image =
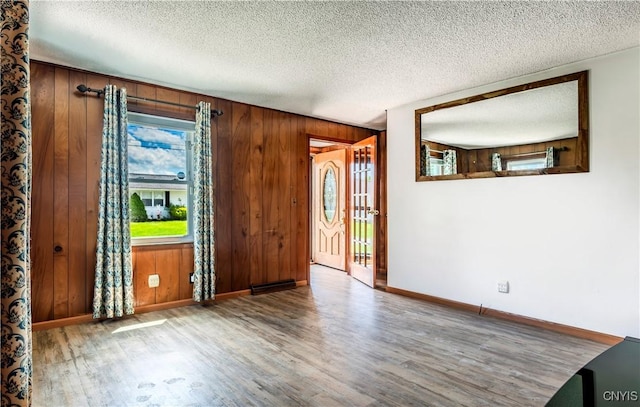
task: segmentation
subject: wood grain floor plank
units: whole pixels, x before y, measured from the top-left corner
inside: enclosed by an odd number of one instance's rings
[[[245,296],[205,306],[198,305],[136,315],[118,320],[98,322],[34,332],[34,405],[62,406],[77,405],[106,406],[152,405],[157,406],[405,406],[542,406],[571,375],[609,346],[549,331],[453,309],[368,288],[340,271],[313,265],[310,285],[291,290],[256,296]]]

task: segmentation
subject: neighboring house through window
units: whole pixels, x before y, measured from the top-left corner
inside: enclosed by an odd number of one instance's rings
[[[176,119],[128,112],[129,188],[131,200],[131,234],[134,244],[143,244],[188,241],[192,241],[191,204],[192,179],[191,172],[191,142],[195,128],[195,123]]]

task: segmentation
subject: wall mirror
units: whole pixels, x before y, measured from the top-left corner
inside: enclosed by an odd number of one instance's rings
[[[576,73],[525,84],[415,110],[416,156],[416,181],[424,181],[585,172],[589,171],[588,145],[589,131],[587,70]]]

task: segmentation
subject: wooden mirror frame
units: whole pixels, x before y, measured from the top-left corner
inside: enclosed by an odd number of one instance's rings
[[[571,173],[589,172],[589,150],[588,146],[589,134],[588,77],[588,70],[575,73],[564,75],[548,79],[533,82],[468,97],[415,110],[415,135],[416,139],[415,154],[415,171],[416,181],[427,181],[482,178],[513,176],[537,175]],[[575,164],[532,170],[513,170],[491,171],[470,172],[447,175],[426,176],[421,174],[420,168],[421,130],[421,120],[422,114],[466,104],[490,99],[515,93],[572,81],[577,81],[578,89],[578,130],[575,155]]]

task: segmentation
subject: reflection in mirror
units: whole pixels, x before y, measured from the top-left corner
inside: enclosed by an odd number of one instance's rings
[[[588,118],[587,75],[586,71],[496,91],[416,110],[416,180],[454,179],[520,175],[533,175],[588,171]]]

